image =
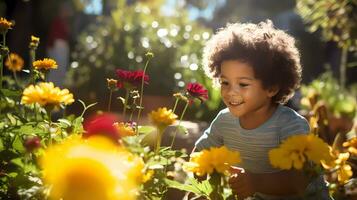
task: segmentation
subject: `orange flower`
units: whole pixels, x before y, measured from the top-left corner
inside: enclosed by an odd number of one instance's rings
[[[4,18],[1,17],[0,20],[0,33],[3,34],[7,32],[9,28],[10,29],[11,29],[13,25],[13,23],[9,21]]]
[[[33,62],[33,65],[35,69],[39,70],[43,70],[56,69],[58,66],[55,60],[47,58],[42,59],[44,60],[37,60]]]
[[[127,136],[131,136],[135,135],[135,128],[131,123],[127,123],[121,122],[119,123],[117,122],[112,125],[117,129],[117,132],[118,130],[120,136],[123,137]]]
[[[15,72],[17,71],[21,71],[24,65],[24,61],[19,55],[15,53],[11,53],[7,58],[5,62],[5,66],[11,71]]]

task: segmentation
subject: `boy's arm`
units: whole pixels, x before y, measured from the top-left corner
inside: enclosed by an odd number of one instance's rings
[[[303,194],[309,182],[306,176],[301,171],[291,170],[281,171],[273,173],[268,173],[256,174],[248,172],[243,172],[240,170],[234,170],[233,168],[234,173],[231,177],[229,181],[230,185],[234,192],[240,197],[247,197],[252,195],[256,192],[258,192],[269,195],[283,196],[288,195],[294,195]]]

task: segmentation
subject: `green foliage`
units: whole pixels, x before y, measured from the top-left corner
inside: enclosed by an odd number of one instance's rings
[[[88,99],[87,94],[94,93],[98,97],[107,96],[107,91],[103,90],[100,84],[91,84],[93,80],[101,81],[105,82],[105,77],[115,78],[115,69],[119,68],[132,70],[143,69],[146,60],[145,53],[149,51],[154,53],[155,57],[150,63],[148,67],[148,73],[150,77],[149,86],[144,89],[146,94],[167,96],[179,90],[184,89],[184,83],[195,81],[202,83],[211,92],[210,96],[210,100],[207,105],[208,110],[216,109],[220,101],[217,97],[218,91],[212,91],[212,82],[206,78],[203,71],[200,66],[202,48],[211,35],[211,31],[195,22],[189,21],[187,11],[183,8],[179,8],[171,15],[165,14],[161,8],[162,3],[148,3],[138,2],[128,5],[122,0],[117,3],[116,8],[112,11],[110,16],[98,16],[78,37],[78,44],[74,50],[73,57],[76,68],[71,68],[68,73],[67,84],[79,92],[79,98]],[[196,117],[201,117],[206,114],[201,111]]]
[[[336,79],[334,79],[331,72],[327,71],[308,85],[301,86],[301,91],[303,96],[307,97],[315,94],[318,95],[318,99],[323,101],[326,105],[329,111],[334,115],[338,117],[342,116],[346,116],[353,119],[356,114],[357,108],[356,96],[348,92],[343,90],[339,85]]]
[[[315,1],[307,0],[298,0],[296,6],[297,13],[301,15],[305,22],[309,24],[309,29],[312,33],[320,29],[325,40],[328,41],[332,40],[338,43],[340,47],[346,48],[352,50],[357,50],[357,0],[319,0]]]

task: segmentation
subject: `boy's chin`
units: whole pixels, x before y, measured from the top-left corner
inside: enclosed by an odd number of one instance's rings
[[[230,112],[234,117],[238,117],[242,116],[242,113],[240,112],[236,112],[238,111],[230,107],[228,107],[228,108]]]

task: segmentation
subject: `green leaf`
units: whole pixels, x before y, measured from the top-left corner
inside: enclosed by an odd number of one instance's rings
[[[15,136],[15,139],[13,143],[13,148],[18,151],[23,152],[25,151],[24,146],[23,146],[21,138],[20,138],[17,136]]]
[[[19,97],[23,94],[22,93],[21,91],[15,91],[7,89],[1,89],[0,92],[3,96],[12,97]]]
[[[138,128],[138,132],[142,134],[148,134],[154,131],[155,131],[155,127],[151,126],[139,126]]]
[[[7,115],[6,115],[12,125],[16,125],[17,124],[17,120],[16,119],[11,113],[7,113]]]
[[[121,104],[125,105],[125,98],[121,97],[116,98],[118,99],[123,103]]]
[[[66,119],[58,119],[58,120],[60,123],[60,127],[65,128],[67,128],[71,126],[72,125],[70,121]]]
[[[200,190],[196,187],[192,185],[180,183],[180,182],[168,179],[164,179],[165,183],[169,186],[167,187],[178,189],[184,191],[191,192],[197,195],[201,195],[202,194]]]
[[[80,116],[75,119],[74,120],[72,123],[73,129],[73,133],[78,134],[78,133],[82,133],[83,129],[83,124],[82,126],[83,119],[84,118]]]

